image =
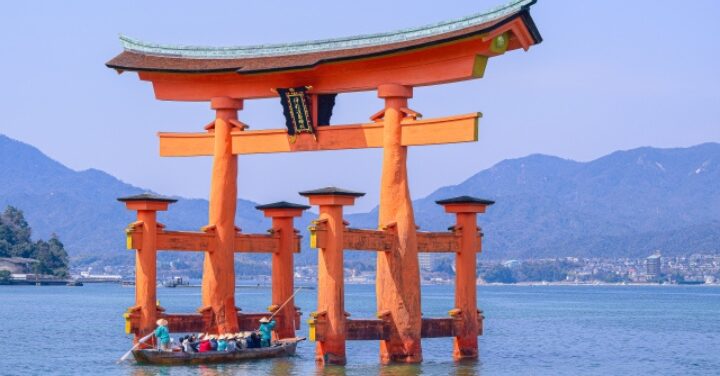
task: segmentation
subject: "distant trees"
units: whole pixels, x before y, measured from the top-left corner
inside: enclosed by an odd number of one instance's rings
[[[11,272],[7,270],[0,270],[0,285],[7,284],[9,284],[11,279]]]
[[[601,271],[593,274],[593,278],[598,281],[609,283],[619,283],[628,280],[626,275],[622,275],[610,272],[605,271]]]
[[[63,244],[54,233],[49,241],[40,240],[33,242],[31,238],[31,229],[24,217],[22,211],[9,205],[0,216],[0,257],[19,257],[36,259],[39,262],[35,264],[35,273],[44,274],[49,274],[61,277],[67,276],[69,261],[68,256]]]
[[[482,276],[485,281],[489,283],[505,283],[528,282],[554,282],[566,280],[569,270],[573,267],[570,263],[558,260],[554,261],[526,261],[515,267],[509,267],[502,265],[497,265],[486,270]]]
[[[484,280],[489,283],[516,283],[517,281],[513,274],[512,270],[509,268],[501,265],[497,265],[486,272],[483,276]]]
[[[567,276],[568,265],[560,262],[523,262],[517,272],[519,281],[536,282],[555,282],[565,280]]]
[[[69,262],[67,253],[65,250],[63,244],[54,233],[48,242],[41,240],[35,243],[35,253],[33,258],[37,259],[38,261],[35,272],[41,274],[51,274],[60,277],[66,277],[68,273],[68,266]]]
[[[31,257],[33,250],[33,246],[31,238],[31,230],[21,211],[9,205],[0,216],[0,257]]]

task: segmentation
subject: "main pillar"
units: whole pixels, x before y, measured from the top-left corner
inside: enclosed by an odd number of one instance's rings
[[[135,341],[154,330],[158,314],[156,288],[157,282],[156,278],[157,232],[158,228],[157,217],[157,211],[164,211],[168,209],[169,204],[177,201],[177,200],[151,194],[141,194],[117,199],[125,204],[127,209],[137,211],[137,222],[131,225],[142,231],[142,243],[136,250],[135,295],[135,306],[130,309],[138,313],[140,317],[138,330],[135,334]]]
[[[378,87],[378,96],[385,100],[383,144],[383,157],[379,212],[379,227],[383,228],[391,224],[396,224],[398,239],[397,247],[389,252],[379,252],[377,258],[377,267],[376,290],[378,312],[389,312],[392,322],[390,338],[380,342],[380,355],[382,363],[397,362],[417,363],[422,361],[421,338],[421,307],[419,265],[417,251],[416,227],[408,182],[407,165],[407,148],[401,144],[402,130],[401,121],[403,120],[408,100],[412,95],[412,87],[389,84]]]
[[[479,320],[479,314],[477,306],[477,266],[477,253],[481,251],[481,238],[479,234],[477,223],[477,213],[485,213],[486,207],[495,203],[492,201],[466,196],[462,196],[454,198],[436,201],[436,203],[444,206],[446,213],[456,213],[456,220],[455,231],[460,234],[460,249],[456,256],[455,310],[455,316],[461,323],[459,331],[454,338],[453,355],[456,360],[467,359],[474,359],[478,357],[478,336],[480,331]]]
[[[324,223],[326,240],[323,248],[319,248],[318,257],[318,305],[315,315],[325,323],[323,340],[318,340],[316,348],[316,362],[320,364],[329,364],[342,365],[346,364],[346,353],[345,349],[346,337],[346,314],[344,306],[343,239],[343,234],[345,226],[343,220],[343,205],[353,205],[356,198],[365,194],[340,189],[332,187],[310,191],[300,192],[301,195],[309,198],[310,204],[319,206],[319,217],[316,223]]]
[[[275,331],[278,338],[295,338],[296,323],[298,315],[292,296],[294,292],[294,266],[293,253],[298,247],[295,236],[295,231],[292,218],[301,216],[303,211],[310,208],[310,206],[294,204],[283,201],[255,207],[264,212],[264,217],[272,217],[272,232],[279,235],[279,243],[278,252],[272,254],[272,289],[271,306],[273,310],[281,309],[276,315],[279,319]],[[285,307],[279,307],[285,303]]]
[[[236,231],[235,222],[237,195],[237,156],[232,153],[232,144],[231,131],[243,129],[233,127],[233,121],[237,121],[237,111],[242,108],[242,101],[226,97],[212,98],[211,108],[216,111],[215,127],[209,131],[214,132],[214,154],[209,202],[209,226],[214,226],[216,237],[215,249],[205,254],[202,285],[202,310],[212,309],[212,327],[216,327],[219,333],[238,332],[237,311],[235,301],[234,243]]]

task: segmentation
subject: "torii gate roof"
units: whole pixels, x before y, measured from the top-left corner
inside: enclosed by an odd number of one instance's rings
[[[124,51],[107,63],[108,67],[121,71],[181,73],[214,73],[235,72],[243,74],[273,72],[312,68],[326,63],[381,56],[419,49],[490,33],[518,19],[525,30],[512,30],[507,50],[519,48],[527,49],[530,45],[540,43],[542,39],[528,11],[530,6],[537,0],[515,0],[507,4],[478,14],[425,26],[384,33],[284,44],[226,47],[176,46],[147,43],[125,36],[120,37]]]

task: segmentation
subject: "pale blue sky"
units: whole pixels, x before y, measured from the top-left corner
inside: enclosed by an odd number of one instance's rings
[[[297,41],[394,30],[476,13],[504,1],[295,1],[291,2],[189,1],[29,1],[4,2],[0,14],[0,133],[36,146],[50,156],[74,169],[98,168],[108,172],[129,183],[162,193],[205,198],[209,187],[210,158],[159,158],[156,131],[199,131],[213,116],[206,103],[176,103],[155,101],[150,86],[130,72],[119,76],[103,64],[122,50],[117,37],[120,32],[147,41],[178,44],[234,45]],[[720,42],[720,1],[609,1],[541,0],[531,12],[545,41],[528,52],[515,51],[491,60],[484,79],[417,90],[409,106],[429,117],[482,111],[479,143],[412,148],[409,163],[412,195],[419,199],[441,186],[455,184],[503,159],[541,152],[577,160],[590,160],[616,150],[642,146],[675,147],[720,140]],[[381,149],[358,151],[242,156],[239,165],[239,196],[263,203],[278,200],[302,202],[296,191],[332,184],[369,193],[354,211],[375,207],[378,197]],[[362,122],[383,106],[373,92],[339,96],[333,123]],[[248,101],[240,117],[255,129],[283,127],[282,110],[276,100]]]

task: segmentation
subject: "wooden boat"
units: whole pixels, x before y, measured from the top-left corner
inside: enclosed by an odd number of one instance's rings
[[[193,353],[161,351],[155,349],[141,350],[135,350],[132,352],[136,361],[141,364],[170,365],[184,365],[237,362],[255,359],[274,358],[291,356],[295,355],[297,343],[306,339],[302,337],[278,340],[272,347],[256,348],[248,348],[231,352],[224,352],[214,351],[199,353]]]

